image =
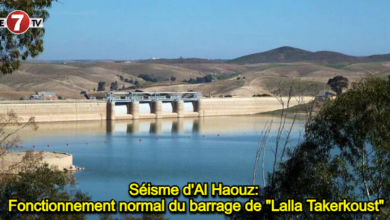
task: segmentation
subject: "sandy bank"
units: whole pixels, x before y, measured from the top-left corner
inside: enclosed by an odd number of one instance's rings
[[[73,165],[73,157],[71,154],[56,152],[38,151],[40,152],[33,152],[33,155],[38,156],[38,155],[42,157],[43,158],[42,163],[47,163],[51,169],[65,171],[73,171],[83,169],[77,167]],[[9,152],[0,159],[0,171],[4,172],[8,170],[13,166],[20,163],[26,155],[26,151],[23,151],[19,152]]]

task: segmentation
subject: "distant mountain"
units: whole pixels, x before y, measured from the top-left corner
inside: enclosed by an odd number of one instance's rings
[[[308,55],[312,53],[312,52],[307,51],[296,48],[285,46],[287,47],[282,47],[265,52],[248,55],[241,57],[228,61],[228,62],[232,63],[241,64],[245,64],[266,63],[275,63],[292,62],[296,62],[301,57],[307,56]]]
[[[347,64],[353,63],[364,62],[363,59],[364,58],[351,56],[340,53],[329,51],[321,51],[312,53],[300,58],[298,61],[309,61],[322,63],[329,64],[336,64],[345,63],[343,64],[349,63]]]
[[[108,60],[110,59],[104,60],[98,60],[88,59],[82,60],[84,59],[76,60],[78,59],[72,60],[53,60],[35,59],[29,59],[24,63],[29,63],[46,64],[71,64],[69,63],[77,64],[81,64],[86,63],[84,64],[93,63],[110,62],[121,62],[117,60]]]
[[[224,61],[220,60],[213,60],[197,58],[178,58],[176,59],[156,59],[142,60],[138,62],[142,63],[161,64],[192,64],[209,63],[221,63]]]
[[[237,64],[241,65],[246,64],[277,63],[288,63],[305,62],[317,64],[341,64],[346,65],[358,63],[383,62],[390,62],[390,54],[374,55],[358,57],[359,56],[353,56],[331,51],[321,51],[313,52],[297,48],[286,46],[267,51],[243,56],[232,60],[214,59],[192,58],[174,58],[170,59],[164,58],[156,58],[144,60],[44,60],[32,59],[27,61],[27,63],[61,64],[77,64],[100,63],[131,63],[154,64],[174,65],[178,64],[185,65],[210,64]]]
[[[272,63],[284,63],[303,62],[307,62],[327,64],[348,64],[364,62],[379,62],[390,61],[390,54],[380,55],[374,55],[365,57],[361,57],[351,56],[340,53],[329,51],[324,51],[312,52],[292,47],[285,46],[265,52],[248,55],[241,57],[228,61],[229,63],[242,64]]]
[[[372,62],[383,62],[390,61],[390,54],[384,54],[382,55],[376,55],[368,56],[367,59],[368,59]]]

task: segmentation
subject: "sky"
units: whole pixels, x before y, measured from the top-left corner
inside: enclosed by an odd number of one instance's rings
[[[49,10],[50,18],[43,24],[46,30],[45,41],[45,51],[37,58],[50,60],[77,59],[102,59],[127,60],[157,58],[197,57],[211,59],[230,59],[253,53],[261,52],[284,46],[290,46],[312,51],[328,50],[359,56],[390,53],[390,0],[367,1],[363,0],[109,0],[61,0],[53,3],[53,7]]]

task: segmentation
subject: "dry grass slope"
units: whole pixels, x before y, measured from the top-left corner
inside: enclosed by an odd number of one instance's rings
[[[376,63],[361,63],[342,65],[331,65],[302,62],[296,63],[270,63],[243,65],[224,63],[182,63],[166,64],[144,63],[128,63],[96,62],[91,63],[49,64],[36,64],[26,63],[21,66],[20,70],[10,75],[0,75],[0,99],[15,99],[32,94],[36,91],[53,91],[66,98],[83,98],[79,92],[83,90],[92,90],[97,87],[98,82],[103,81],[107,83],[108,87],[111,82],[118,81],[119,88],[132,86],[132,84],[120,81],[118,76],[139,81],[143,86],[142,90],[151,91],[199,91],[206,95],[211,95],[215,96],[228,94],[246,97],[264,93],[268,93],[267,87],[281,81],[300,79],[305,85],[309,85],[313,88],[318,86],[318,90],[323,90],[328,79],[336,75],[341,75],[355,81],[365,74],[371,74],[386,77],[390,72],[390,62]],[[201,84],[193,84],[181,83],[182,80],[191,78],[202,77],[210,73],[217,79],[211,83]],[[141,74],[149,74],[161,81],[156,83],[147,83],[137,76]],[[176,82],[165,81],[172,76],[176,77]]]

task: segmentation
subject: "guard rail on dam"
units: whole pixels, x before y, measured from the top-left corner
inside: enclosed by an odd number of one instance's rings
[[[0,102],[0,115],[13,111],[21,118],[21,121],[27,121],[31,117],[35,117],[35,122],[74,121],[99,120],[125,120],[173,118],[215,116],[234,115],[248,115],[277,110],[281,108],[281,105],[276,98],[272,97],[229,98],[203,98],[200,93],[190,93],[186,92],[182,93],[167,93],[107,93],[107,100],[70,100],[48,101],[4,101]],[[118,114],[115,109],[116,105],[126,106],[126,114]],[[141,105],[146,105],[150,106],[150,112],[145,113],[139,110]],[[163,102],[165,106],[170,104],[172,106],[171,111],[165,111],[163,108]],[[294,106],[300,103],[295,99],[291,99],[290,106]],[[312,97],[301,97],[305,103],[314,99]],[[191,110],[185,109],[185,103],[192,106]]]
[[[114,92],[116,93],[110,92],[112,93],[106,93],[106,100],[109,102],[139,102],[144,103],[160,101],[165,102],[183,101],[185,102],[198,101],[201,97],[202,99],[202,94],[198,92]]]

